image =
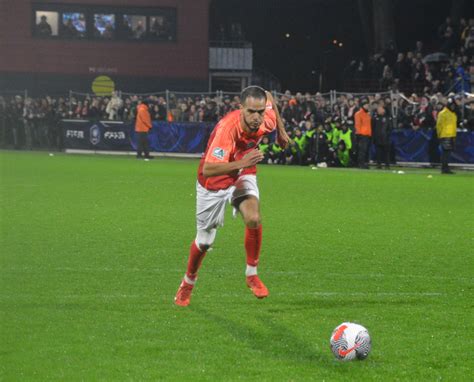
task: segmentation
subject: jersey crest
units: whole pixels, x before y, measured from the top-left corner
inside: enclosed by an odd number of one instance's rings
[[[224,158],[225,154],[225,150],[221,149],[223,148],[215,147],[212,153],[212,157],[213,156],[218,159],[222,160]]]

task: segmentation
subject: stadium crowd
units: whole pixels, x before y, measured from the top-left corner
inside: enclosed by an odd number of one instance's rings
[[[266,139],[260,148],[265,151],[265,163],[314,164],[325,163],[330,166],[348,166],[357,162],[354,141],[354,116],[364,102],[369,103],[369,111],[374,117],[385,115],[388,122],[384,135],[388,135],[392,129],[434,129],[437,116],[448,98],[441,93],[404,96],[403,94],[388,93],[361,95],[346,93],[336,93],[332,100],[325,94],[298,93],[294,95],[287,91],[282,94],[277,94],[277,98],[286,127],[293,140],[291,147],[284,152],[275,144]],[[0,97],[0,141],[2,146],[27,149],[40,148],[61,148],[61,135],[59,129],[59,120],[66,118],[96,120],[121,120],[130,122],[134,120],[137,106],[142,98],[138,95],[128,95],[123,98],[119,92],[115,92],[111,97],[86,96],[81,99],[61,97],[27,98],[18,95],[13,97]],[[203,122],[214,123],[230,111],[238,109],[240,101],[238,95],[228,95],[220,93],[197,95],[182,95],[170,93],[168,97],[160,95],[146,97],[153,120],[175,122]],[[474,129],[474,106],[460,95],[455,96],[461,128]]]
[[[397,52],[394,44],[390,43],[386,50],[369,57],[368,62],[353,60],[343,73],[346,79],[370,79],[380,81],[379,89],[391,90],[386,92],[363,94],[341,93],[291,94],[290,90],[282,94],[275,94],[287,130],[292,139],[291,147],[284,151],[269,138],[265,138],[260,147],[265,153],[265,163],[296,164],[322,164],[332,166],[349,166],[359,162],[355,141],[355,116],[365,103],[375,128],[371,139],[374,145],[387,147],[392,129],[435,129],[437,116],[451,96],[456,101],[459,127],[474,130],[474,106],[471,101],[471,77],[474,73],[474,19],[461,19],[458,26],[448,17],[439,28],[439,45],[433,48],[441,52],[428,60],[427,52],[422,41],[417,41],[413,51]],[[227,113],[239,108],[240,100],[238,94],[225,94],[221,92],[205,94],[187,94],[170,92],[146,96],[115,92],[110,96],[78,95],[72,94],[68,97],[53,97],[33,98],[19,95],[11,96],[0,96],[0,146],[19,149],[48,148],[62,148],[59,120],[66,119],[108,120],[134,121],[138,104],[146,98],[152,120],[174,122],[196,122],[215,123]],[[399,91],[401,84],[407,81],[417,85],[413,87],[420,90],[407,96]],[[241,25],[232,25],[231,36],[238,41],[242,36]],[[386,151],[376,159],[379,164],[388,162]],[[222,39],[225,31],[221,28]]]
[[[353,59],[344,71],[345,83],[352,83],[359,88],[367,83],[378,83],[377,89],[390,90],[410,89],[420,92],[434,94],[438,92],[447,93],[452,91],[456,93],[464,91],[470,92],[470,76],[474,74],[474,17],[468,20],[462,17],[457,25],[451,18],[447,17],[444,23],[439,26],[437,43],[428,50],[422,41],[417,41],[412,50],[404,52],[397,51],[394,41],[390,42],[384,50],[376,53],[366,59]],[[437,52],[431,55],[427,54],[431,52]]]

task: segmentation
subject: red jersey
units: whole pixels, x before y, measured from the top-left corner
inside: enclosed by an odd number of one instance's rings
[[[267,102],[264,120],[257,131],[253,133],[246,133],[241,126],[241,111],[237,110],[229,113],[219,121],[210,136],[206,150],[201,159],[198,170],[198,180],[201,185],[207,189],[215,191],[217,190],[226,189],[234,184],[238,177],[245,174],[257,174],[256,165],[230,174],[211,177],[205,177],[203,174],[203,167],[205,162],[212,163],[225,163],[240,160],[246,154],[257,147],[264,135],[266,135],[275,130],[276,126],[276,117],[275,113],[272,109],[271,103]]]

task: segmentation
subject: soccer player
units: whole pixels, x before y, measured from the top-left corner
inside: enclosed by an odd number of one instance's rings
[[[196,213],[197,233],[196,238],[191,244],[187,270],[175,297],[175,304],[182,306],[189,305],[192,291],[196,283],[198,270],[207,252],[215,240],[217,227],[223,226],[226,203],[230,202],[234,208],[234,216],[237,211],[241,213],[245,224],[246,276],[246,283],[257,298],[265,298],[270,293],[257,274],[257,269],[262,239],[262,228],[259,207],[259,193],[256,176],[256,166],[263,158],[263,153],[257,149],[262,137],[277,129],[277,140],[281,147],[286,148],[289,141],[277,107],[271,94],[256,86],[251,86],[243,90],[241,97],[241,108],[224,116],[214,129],[209,139],[207,148],[201,159],[198,170],[197,193],[197,209]]]

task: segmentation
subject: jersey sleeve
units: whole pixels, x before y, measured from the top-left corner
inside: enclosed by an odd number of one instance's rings
[[[211,163],[226,163],[230,161],[231,153],[234,147],[234,140],[229,129],[222,126],[217,132],[208,149],[204,162]]]
[[[269,133],[275,130],[277,125],[276,120],[276,114],[274,110],[273,109],[271,102],[267,102],[266,106],[266,110],[263,125],[263,129],[265,134]]]

